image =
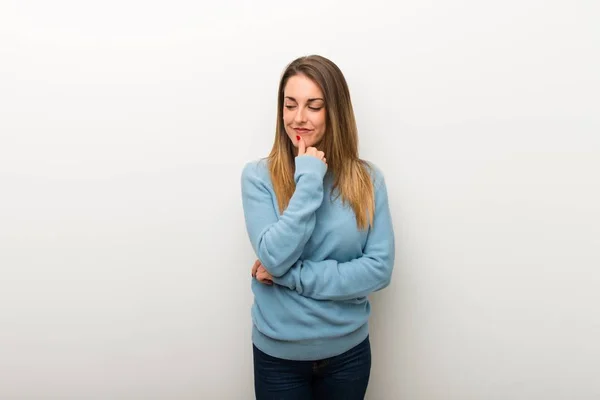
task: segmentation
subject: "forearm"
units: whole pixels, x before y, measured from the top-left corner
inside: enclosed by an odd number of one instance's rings
[[[340,263],[334,260],[326,260],[317,262],[306,260],[296,262],[285,275],[274,279],[275,283],[289,288],[304,296],[320,300],[347,300],[366,296],[387,286],[391,279],[394,261],[393,249],[384,257],[374,257],[364,256],[348,262]]]
[[[298,260],[305,246],[313,232],[316,222],[315,212],[320,204],[319,198],[322,198],[322,189],[299,186],[291,199],[289,205],[278,221],[268,226],[252,240],[257,257],[268,271],[274,276],[280,276],[286,273],[291,266]]]
[[[316,221],[315,212],[321,205],[323,197],[323,176],[325,172],[324,165],[321,161],[307,157],[301,157],[296,160],[295,190],[286,209],[278,217],[274,204],[274,195],[264,181],[258,180],[249,172],[245,171],[242,182],[243,202],[247,230],[252,245],[258,258],[267,270],[274,276],[282,276],[299,258],[314,229]]]

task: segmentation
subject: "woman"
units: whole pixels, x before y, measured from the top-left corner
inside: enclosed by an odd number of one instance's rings
[[[275,141],[269,158],[246,164],[242,176],[242,196],[247,232],[258,259],[252,267],[254,303],[252,308],[255,394],[257,399],[341,399],[348,400],[364,398],[370,374],[371,360],[368,326],[370,307],[367,295],[389,285],[394,262],[394,236],[384,179],[380,171],[358,157],[358,136],[349,90],[342,72],[332,61],[320,56],[298,58],[287,67],[280,80]]]

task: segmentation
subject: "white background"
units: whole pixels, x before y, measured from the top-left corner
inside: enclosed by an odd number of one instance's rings
[[[600,6],[596,0],[563,0],[351,2],[333,1],[176,1],[106,0],[102,2],[5,0],[0,3],[0,399],[253,399],[250,329],[250,267],[255,259],[246,235],[240,197],[240,173],[245,162],[268,155],[274,135],[277,82],[286,64],[300,55],[316,53],[330,58],[342,68],[350,85],[360,130],[361,156],[376,163],[386,175],[397,238],[397,263],[391,286],[375,296],[371,332],[374,361],[368,399],[445,400],[583,400],[600,398],[600,49]]]

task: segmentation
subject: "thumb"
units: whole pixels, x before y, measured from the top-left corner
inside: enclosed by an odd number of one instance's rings
[[[304,155],[306,151],[306,145],[303,138],[300,136],[296,136],[296,137],[298,141],[298,155]]]

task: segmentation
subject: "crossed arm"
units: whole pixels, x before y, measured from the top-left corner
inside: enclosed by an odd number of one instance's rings
[[[300,250],[285,260],[289,263],[289,267],[274,268],[263,261],[260,255],[252,270],[252,275],[265,284],[275,283],[296,291],[301,295],[319,300],[344,300],[362,297],[387,286],[390,281],[395,259],[394,232],[390,213],[386,186],[382,176],[378,181],[375,193],[375,212],[373,224],[368,233],[362,256],[347,262],[339,262],[330,259],[321,261],[299,260],[303,248],[311,234],[302,241]],[[310,232],[314,227],[314,220]]]
[[[271,278],[274,283],[285,286],[292,290],[296,290],[301,295],[319,300],[344,300],[362,297],[387,286],[390,282],[395,258],[394,234],[385,184],[382,180],[376,193],[376,205],[374,223],[368,234],[362,256],[347,262],[339,262],[330,259],[321,261],[297,260],[291,268],[282,276]]]

